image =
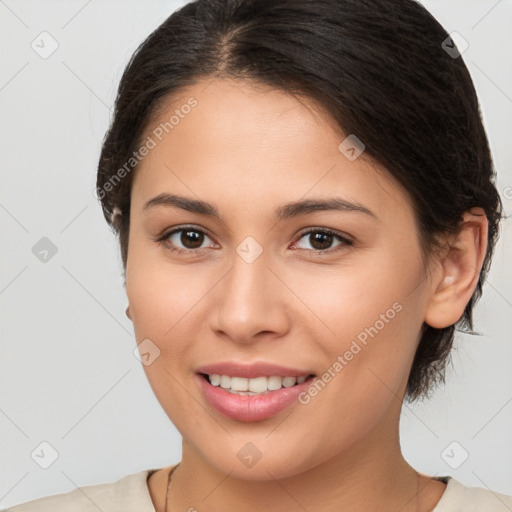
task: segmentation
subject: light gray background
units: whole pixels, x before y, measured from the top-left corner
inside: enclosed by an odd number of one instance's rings
[[[0,196],[1,250],[0,301],[1,315],[0,392],[0,508],[39,497],[71,490],[78,486],[109,482],[143,469],[162,467],[178,461],[181,453],[180,437],[157,402],[133,350],[136,346],[131,323],[125,316],[126,301],[116,239],[108,229],[93,193],[97,160],[121,72],[137,45],[183,2],[169,1],[0,1],[0,39],[1,175]],[[401,428],[404,455],[415,468],[431,475],[450,474],[467,485],[485,487],[512,495],[512,294],[511,277],[512,231],[510,219],[504,225],[488,283],[475,313],[476,327],[484,336],[458,335],[448,382],[430,402],[404,407]],[[475,82],[499,177],[498,184],[507,214],[512,211],[512,36],[512,1],[431,0],[424,3],[449,32],[457,31],[470,43],[463,55]],[[53,54],[44,60],[30,46],[43,30],[49,32],[59,45]],[[59,251],[44,264],[31,251],[43,237],[49,238]],[[51,451],[40,442],[50,443],[59,456],[47,470],[39,466],[50,461]],[[470,455],[457,469],[451,468],[462,460],[465,450]],[[49,50],[50,40],[38,44]]]

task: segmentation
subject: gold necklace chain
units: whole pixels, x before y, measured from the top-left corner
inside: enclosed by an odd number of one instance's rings
[[[179,465],[179,463],[169,472],[167,489],[165,501],[164,512],[168,512],[167,508],[168,504],[168,499],[170,487],[171,487],[172,475],[176,469]]]
[[[169,472],[167,489],[164,508],[164,512],[168,512],[168,500],[170,488],[171,486],[172,476],[174,472],[179,465],[179,463]],[[417,476],[417,480],[416,503],[416,512],[420,512],[419,496],[420,486],[420,477],[419,473],[415,470]]]
[[[420,490],[420,476],[418,472],[416,471],[415,470],[417,477],[417,482],[416,501],[416,512],[420,512],[419,494]]]

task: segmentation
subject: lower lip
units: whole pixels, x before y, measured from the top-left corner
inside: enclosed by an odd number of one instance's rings
[[[214,386],[210,384],[209,380],[202,375],[197,375],[202,390],[208,402],[219,412],[228,417],[239,421],[250,422],[260,421],[272,417],[290,406],[295,402],[298,402],[298,396],[308,388],[314,378],[310,377],[300,384],[259,395],[240,395],[229,392],[219,386]]]

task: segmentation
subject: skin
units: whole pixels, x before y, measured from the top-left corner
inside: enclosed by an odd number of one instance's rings
[[[399,511],[433,510],[447,486],[415,471],[402,456],[399,440],[399,418],[408,376],[424,322],[440,329],[458,321],[476,286],[487,245],[487,218],[467,213],[458,235],[446,239],[446,249],[426,267],[421,260],[417,228],[408,195],[365,153],[352,162],[337,148],[345,137],[326,112],[307,99],[300,100],[275,89],[240,80],[207,78],[169,98],[158,118],[150,123],[147,134],[193,96],[199,103],[140,163],[132,187],[126,289],[137,342],[150,338],[161,354],[144,369],[157,399],[183,437],[182,462],[174,474],[167,510],[304,511],[364,510]],[[361,331],[372,325],[397,302],[403,307],[333,379],[306,405],[296,403],[268,420],[241,423],[223,416],[208,404],[194,378],[197,366],[225,360],[272,362],[322,375],[351,345]],[[317,211],[279,222],[273,220],[274,209],[294,200],[336,197],[360,203],[372,211],[377,218],[357,212]],[[224,220],[163,205],[142,211],[146,201],[166,191],[215,204]],[[157,512],[164,511],[168,467],[149,477],[148,487]],[[160,236],[187,223],[208,233],[195,246],[176,233],[167,246],[154,241]],[[305,228],[334,229],[354,242],[349,246],[335,237],[328,238],[324,254],[314,254],[317,245]],[[253,263],[247,263],[235,250],[248,235],[254,238],[264,251]],[[263,457],[249,469],[236,456],[247,442],[254,443]],[[185,251],[179,254],[168,249],[172,245]]]

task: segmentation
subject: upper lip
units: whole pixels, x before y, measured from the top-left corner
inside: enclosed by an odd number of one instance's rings
[[[311,371],[291,368],[271,363],[263,362],[246,363],[230,361],[207,364],[198,368],[196,372],[210,375],[215,374],[235,377],[256,378],[256,377],[269,376],[293,377],[308,376],[314,374]]]

